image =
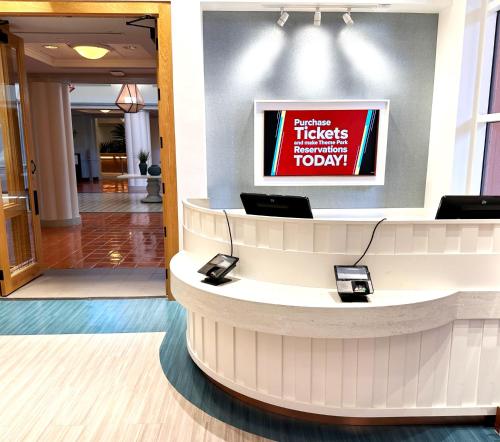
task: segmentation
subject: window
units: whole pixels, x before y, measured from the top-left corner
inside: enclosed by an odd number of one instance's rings
[[[486,195],[500,195],[500,13],[497,13],[496,22],[496,29],[492,71],[491,77],[489,107],[488,106],[487,124],[481,188],[481,194]]]

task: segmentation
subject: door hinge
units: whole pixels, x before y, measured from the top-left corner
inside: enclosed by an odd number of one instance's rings
[[[165,185],[166,184],[162,183],[162,193],[165,194]]]
[[[160,88],[157,89],[158,95],[158,101],[160,101],[161,97]]]
[[[164,138],[160,137],[160,148],[163,148],[163,139]]]
[[[169,278],[169,270],[167,269],[165,269],[165,277],[167,281]]]
[[[37,190],[35,190],[33,191],[34,207],[35,211],[35,215],[39,215],[39,210],[38,195]]]
[[[167,229],[168,228],[164,227],[164,236],[166,239],[167,235]]]

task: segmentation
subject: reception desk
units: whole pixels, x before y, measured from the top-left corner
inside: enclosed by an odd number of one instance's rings
[[[349,418],[392,418],[494,415],[500,400],[500,222],[489,220],[436,221],[422,210],[316,211],[314,220],[248,216],[240,211],[228,211],[234,242],[234,253],[240,260],[230,283],[217,287],[204,284],[197,269],[217,253],[229,253],[229,235],[223,211],[209,209],[207,200],[184,201],[184,250],[174,257],[170,266],[173,295],[188,311],[187,348],[194,362],[213,380],[238,395],[283,410]],[[334,264],[353,264],[366,247],[375,224],[382,216],[388,218],[378,229],[371,247],[363,263],[369,266],[375,290],[368,303],[342,303],[335,289]]]

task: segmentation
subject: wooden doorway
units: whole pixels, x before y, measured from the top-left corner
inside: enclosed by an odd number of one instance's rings
[[[0,294],[5,297],[40,274],[40,226],[34,165],[31,154],[31,136],[29,110],[26,105],[27,84],[24,66],[24,49],[22,40],[9,32],[5,28],[0,30],[0,171]],[[19,106],[16,90],[19,85],[20,106]]]
[[[162,2],[98,2],[2,1],[0,5],[0,16],[66,16],[107,17],[134,17],[148,15],[155,17],[157,21],[157,68],[158,108],[162,171],[163,215],[166,273],[166,292],[169,299],[173,299],[171,293],[168,277],[169,262],[179,249],[178,236],[178,212],[176,166],[173,96],[172,61],[171,24],[171,12],[170,3]]]

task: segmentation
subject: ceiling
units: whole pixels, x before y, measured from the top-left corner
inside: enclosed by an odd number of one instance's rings
[[[111,70],[123,71],[127,76],[155,76],[156,70],[156,55],[155,44],[150,38],[149,30],[126,25],[126,21],[130,21],[134,17],[124,18],[47,17],[1,17],[8,20],[10,25],[10,31],[23,39],[25,43],[26,63],[26,69],[29,74],[52,74],[56,75],[69,74],[87,75],[103,74],[108,75]],[[103,45],[109,48],[110,52],[99,60],[89,60],[80,56],[71,46],[76,44]],[[44,45],[55,45],[58,49],[46,49]],[[149,20],[142,23],[146,25],[153,25],[153,21]]]

